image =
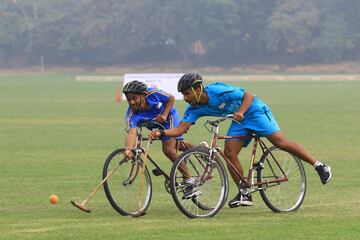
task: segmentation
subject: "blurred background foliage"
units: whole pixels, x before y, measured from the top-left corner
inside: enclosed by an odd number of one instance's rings
[[[360,61],[360,0],[309,0],[305,1],[289,0],[157,0],[52,0],[1,0],[0,5],[0,67],[36,65],[42,56],[48,64],[69,65],[91,65],[98,66],[139,63],[183,63],[197,65],[215,65],[224,66],[242,64],[265,64],[270,63],[285,64],[334,63],[344,61]]]

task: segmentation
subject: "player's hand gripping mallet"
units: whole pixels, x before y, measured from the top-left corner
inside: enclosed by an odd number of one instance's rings
[[[89,196],[89,197],[82,202],[79,202],[71,200],[71,203],[76,207],[85,212],[90,213],[91,211],[86,205],[91,198],[95,195],[100,188],[107,180],[117,169],[120,165],[119,163],[114,169],[110,171],[107,175],[93,191]]]

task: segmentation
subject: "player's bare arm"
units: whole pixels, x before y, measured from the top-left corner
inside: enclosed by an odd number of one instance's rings
[[[175,97],[172,95],[170,95],[167,102],[166,103],[164,107],[164,111],[160,114],[156,116],[156,121],[161,123],[165,122],[167,118],[169,113],[170,113],[171,109],[173,106],[175,101]]]
[[[182,135],[187,132],[191,125],[191,123],[189,122],[180,122],[179,126],[178,127],[165,130],[158,130],[154,129],[149,135],[149,138],[153,140],[162,136],[173,137],[177,137]]]
[[[253,101],[254,97],[253,94],[247,91],[246,91],[243,98],[242,103],[238,111],[233,114],[233,118],[238,121],[242,121],[244,119],[244,115],[251,105]]]

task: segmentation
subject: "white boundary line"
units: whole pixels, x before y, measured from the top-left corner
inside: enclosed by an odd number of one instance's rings
[[[205,80],[210,81],[360,81],[360,75],[255,75],[241,76],[237,75],[231,76],[232,75],[226,76],[204,76]]]
[[[248,75],[244,76],[240,75],[220,75],[216,76],[212,75],[203,75],[205,82],[222,81],[282,81],[360,81],[360,75]],[[76,81],[93,82],[123,82],[123,76],[76,76]]]

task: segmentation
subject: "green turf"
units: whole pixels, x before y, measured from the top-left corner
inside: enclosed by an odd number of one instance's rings
[[[178,211],[170,196],[163,188],[163,178],[153,177],[153,200],[146,216],[137,219],[120,216],[110,206],[101,189],[89,205],[94,212],[87,214],[72,207],[68,201],[85,199],[100,181],[103,162],[112,150],[124,144],[124,114],[126,103],[114,103],[117,82],[76,82],[73,75],[35,75],[30,76],[0,76],[0,181],[1,185],[0,204],[0,239],[358,239],[360,235],[360,179],[359,175],[360,145],[360,82],[245,82],[241,84],[269,104],[286,136],[301,143],[318,157],[333,167],[333,180],[326,186],[322,186],[315,171],[307,164],[308,190],[303,206],[296,212],[284,214],[273,214],[265,205],[258,194],[254,195],[255,207],[230,209],[226,206],[212,219],[188,219]],[[187,138],[195,143],[208,139],[208,134],[200,122],[187,133]],[[159,143],[154,143],[150,153],[164,168],[169,169],[170,165],[160,152]],[[47,199],[52,194],[57,194],[61,201],[52,206]],[[185,105],[177,100],[176,105],[182,115]],[[241,156],[242,162],[246,163],[249,155],[247,150]],[[231,181],[231,193],[229,197],[233,197],[235,187]]]

